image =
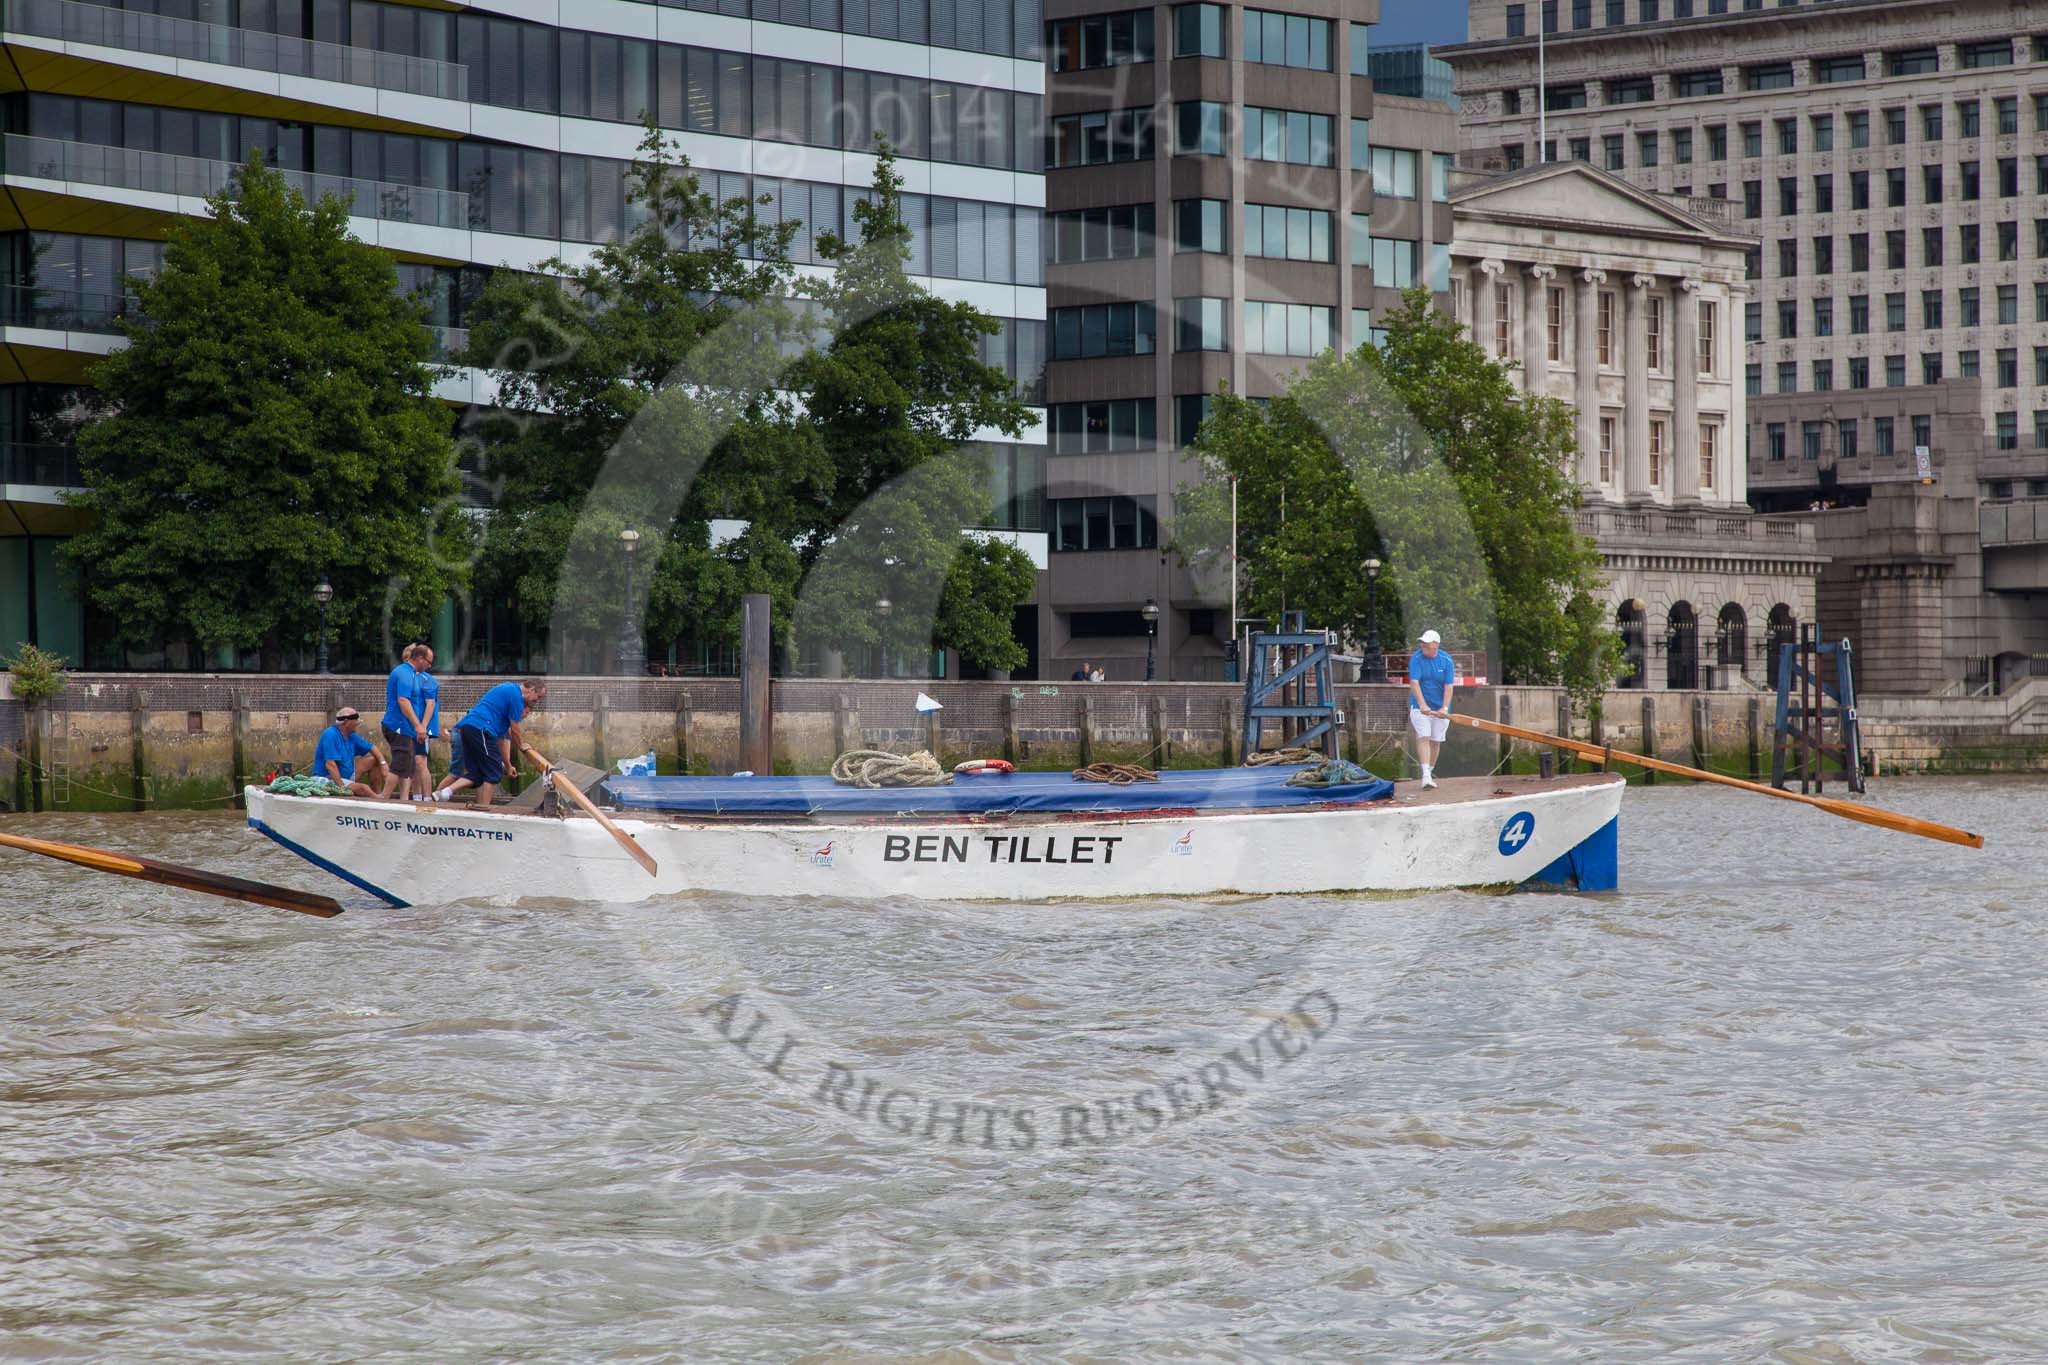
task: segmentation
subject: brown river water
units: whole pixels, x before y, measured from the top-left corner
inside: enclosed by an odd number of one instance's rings
[[[1,827],[342,893],[350,913],[328,921],[183,894],[0,851],[0,1360],[1403,1360],[1999,1361],[2048,1359],[2048,1022],[2043,1000],[2048,783],[2027,778],[1883,781],[1883,804],[1985,833],[1982,852],[1929,843],[1736,792],[1675,786],[1631,790],[1622,816],[1622,892],[1598,896],[1457,894],[1017,907],[675,899],[630,906],[471,902],[393,910],[346,891],[221,815],[9,817]]]

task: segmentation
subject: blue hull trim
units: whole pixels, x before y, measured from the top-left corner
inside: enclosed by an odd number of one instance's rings
[[[397,908],[405,908],[408,903],[377,886],[325,859],[278,833],[259,820],[252,818],[247,821],[250,827],[304,860]]]
[[[1614,890],[1618,888],[1618,816],[1523,883],[1524,889],[1561,889],[1585,892]]]

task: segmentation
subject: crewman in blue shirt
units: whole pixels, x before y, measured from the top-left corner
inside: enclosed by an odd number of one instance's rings
[[[417,674],[416,711],[424,725],[425,735],[416,743],[415,768],[411,791],[413,799],[421,801],[431,800],[433,788],[429,763],[431,740],[441,735],[441,728],[438,699],[440,684],[432,669],[434,658],[431,648],[419,646],[427,652],[416,664]]]
[[[1436,787],[1433,770],[1448,728],[1451,697],[1455,689],[1456,671],[1451,655],[1440,650],[1441,635],[1432,628],[1421,635],[1419,648],[1411,655],[1408,666],[1411,725],[1417,737],[1417,755],[1421,770],[1421,786],[1426,789]]]
[[[322,732],[317,741],[312,772],[357,795],[368,797],[379,795],[378,788],[369,784],[386,776],[382,759],[375,747],[358,733],[360,714],[352,707],[344,707],[335,714],[334,723]]]
[[[382,797],[389,799],[395,790],[400,800],[408,799],[414,781],[416,748],[427,739],[427,730],[418,710],[420,668],[432,658],[432,649],[424,644],[413,644],[406,652],[406,656],[386,679],[386,710],[381,719],[381,732],[391,752],[391,776]]]
[[[461,748],[464,776],[435,792],[435,800],[446,801],[463,788],[476,787],[476,805],[488,808],[495,794],[495,786],[507,776],[518,775],[513,753],[523,742],[520,723],[529,709],[544,702],[547,686],[544,680],[531,679],[517,683],[507,682],[491,687],[455,725],[454,742]]]

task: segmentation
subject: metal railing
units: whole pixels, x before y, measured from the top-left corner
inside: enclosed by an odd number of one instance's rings
[[[467,68],[459,64],[191,20],[166,17],[71,0],[9,0],[4,9],[4,28],[12,33],[342,83],[458,101],[467,101]]]
[[[57,443],[23,443],[0,443],[0,484],[17,485],[33,485],[70,488],[82,486],[76,452],[71,446]]]
[[[16,175],[195,197],[211,197],[232,187],[243,167],[237,163],[9,133],[0,139],[0,169]],[[470,197],[468,193],[286,169],[283,176],[312,203],[330,194],[348,202],[353,216],[460,229],[469,227]]]
[[[0,286],[0,325],[112,334],[119,333],[118,320],[136,310],[137,301],[132,295],[70,290],[34,285]]]
[[[431,325],[430,330],[434,339],[432,358],[437,363],[450,364],[468,348],[470,334],[468,329],[447,326]]]

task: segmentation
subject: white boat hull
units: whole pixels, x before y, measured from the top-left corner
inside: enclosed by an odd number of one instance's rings
[[[846,898],[1029,901],[1246,893],[1397,891],[1522,884],[1545,874],[1595,890],[1614,886],[1614,837],[1624,783],[1613,778],[1539,785],[1528,779],[1476,779],[1487,793],[1520,783],[1525,789],[1461,800],[1389,801],[1360,806],[1210,814],[878,823],[827,819],[788,822],[616,817],[660,866],[651,877],[593,820],[334,798],[300,798],[247,790],[248,824],[294,853],[393,905],[440,903],[471,898],[538,898],[622,902],[686,893],[741,896],[768,894]]]

